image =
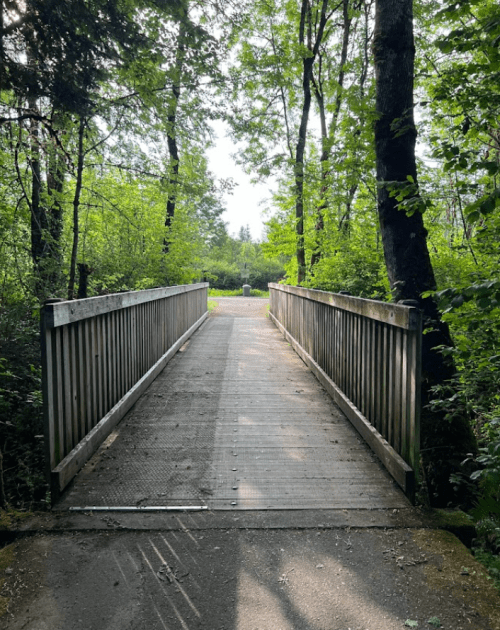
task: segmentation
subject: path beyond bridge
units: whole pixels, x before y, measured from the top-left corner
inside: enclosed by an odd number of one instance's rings
[[[217,510],[362,509],[393,509],[409,507],[409,502],[320,384],[267,317],[267,299],[219,298],[217,307],[210,317],[176,355],[76,478],[55,509],[95,506],[103,507],[196,506]]]

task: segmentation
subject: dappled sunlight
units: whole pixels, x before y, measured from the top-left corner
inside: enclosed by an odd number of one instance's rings
[[[401,579],[408,580],[409,584],[418,576],[418,568],[413,569],[411,575],[404,575],[397,565],[381,561],[383,546],[389,542],[385,533],[369,531],[349,533],[344,530],[306,529],[300,531],[292,529],[280,531],[249,531],[240,533],[240,555],[238,573],[236,624],[235,630],[297,630],[398,630],[415,611],[409,599],[401,589]],[[434,609],[430,604],[428,619]],[[396,540],[402,536],[396,532]]]
[[[293,630],[282,611],[281,610],[281,603],[278,595],[271,592],[261,581],[257,576],[252,576],[250,572],[241,568],[238,577],[237,599],[236,630],[249,630],[255,628],[255,620],[262,619],[261,623],[266,623],[263,627],[275,630]]]
[[[198,546],[198,542],[197,541],[190,532],[189,530],[177,515],[175,518],[181,528],[183,532],[185,532],[194,543],[197,547]]]
[[[238,415],[238,423],[244,425],[255,425],[255,421],[250,417],[246,415],[240,415],[242,414]]]
[[[201,617],[199,612],[184,589],[181,585],[177,579],[177,588],[181,593],[191,609],[197,617]],[[151,546],[158,557],[162,563],[162,566],[167,568],[167,575],[172,571],[168,563],[164,557],[152,541],[150,541]],[[174,577],[170,579],[175,579]]]
[[[284,455],[289,459],[297,461],[304,461],[306,460],[306,456],[304,452],[296,449],[290,448],[286,448],[288,449],[284,449]]]
[[[162,534],[161,539],[162,539],[164,543],[172,554],[180,563],[182,561],[181,560],[165,537]],[[198,564],[196,558],[192,555],[190,551],[185,551],[195,565]],[[174,539],[179,543],[178,538],[175,532],[170,533]]]
[[[138,547],[141,554],[145,564],[149,569],[154,577],[155,580],[162,590],[166,600],[174,613],[181,626],[183,630],[189,630],[189,626],[187,624],[177,608],[171,599],[168,595],[165,588],[161,582],[153,566],[144,551],[143,551],[139,545]],[[160,616],[163,624],[163,618]]]
[[[313,561],[303,555],[287,558],[281,569],[281,574],[287,577],[288,583],[287,596],[291,603],[304,619],[314,626],[320,618],[333,620],[348,619],[350,624],[357,628],[363,628],[365,624],[369,623],[370,615],[374,618],[383,618],[386,614],[383,607],[375,602],[365,584],[347,567],[341,562],[328,555],[320,555],[316,554]],[[307,593],[314,594],[314,605],[308,597],[303,596]]]
[[[248,500],[251,500],[250,508],[255,500],[265,500],[265,496],[258,488],[254,483],[245,479],[246,480],[240,480],[237,495],[238,505],[241,509],[245,509],[245,507],[248,507]]]

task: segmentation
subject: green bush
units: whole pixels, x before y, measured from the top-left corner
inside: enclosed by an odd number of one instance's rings
[[[0,364],[0,452],[2,456],[0,463],[0,473],[2,480],[3,496],[0,496],[2,507],[6,506],[31,509],[45,504],[48,488],[44,470],[45,455],[44,451],[40,353],[38,311],[31,311],[26,306],[14,305],[0,309],[0,336],[2,340]]]

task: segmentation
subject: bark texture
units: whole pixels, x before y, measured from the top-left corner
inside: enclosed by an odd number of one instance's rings
[[[310,54],[303,57],[302,87],[303,93],[303,101],[300,126],[295,156],[296,226],[296,254],[298,269],[297,284],[302,284],[306,277],[306,261],[304,235],[304,160],[307,135],[307,129],[312,98],[311,85],[313,77],[313,67],[318,54],[320,45],[322,41],[326,24],[328,20],[327,14],[328,0],[322,0],[317,21],[317,25],[313,24],[312,6],[310,0],[302,0],[299,33],[299,44],[308,48]],[[313,29],[316,25],[316,30],[313,36]]]
[[[179,155],[177,139],[177,113],[181,92],[181,81],[184,61],[185,49],[185,38],[186,34],[184,22],[179,29],[177,44],[175,70],[175,78],[172,87],[172,99],[169,113],[167,118],[168,128],[167,141],[169,156],[169,190],[166,209],[165,227],[167,228],[167,233],[164,240],[164,253],[168,253],[170,249],[170,238],[169,231],[174,218],[178,191],[179,163]]]
[[[378,117],[375,128],[378,192],[378,211],[386,264],[390,285],[396,300],[417,300],[424,314],[424,326],[426,333],[423,338],[422,447],[424,469],[429,489],[430,498],[434,505],[445,505],[456,500],[449,479],[451,473],[459,469],[460,462],[476,445],[467,418],[457,418],[450,422],[427,408],[433,386],[445,383],[455,375],[453,362],[434,349],[438,345],[453,345],[447,326],[442,322],[434,299],[421,297],[423,292],[436,289],[436,284],[428,249],[422,214],[417,211],[411,217],[398,208],[398,201],[389,194],[396,181],[406,187],[410,175],[418,195],[415,153],[416,132],[413,113],[413,77],[414,67],[413,0],[377,0],[375,29],[373,47],[377,85],[376,104]]]
[[[83,144],[84,142],[85,120],[82,116],[80,119],[78,135],[78,152],[77,173],[73,203],[73,238],[70,267],[70,273],[68,283],[68,300],[74,299],[78,251],[79,239],[79,212],[83,178],[84,156],[84,149]]]
[[[322,184],[321,188],[320,203],[317,208],[317,219],[315,227],[315,247],[311,257],[310,268],[314,275],[314,265],[318,263],[322,256],[322,247],[321,242],[325,224],[324,219],[329,203],[327,199],[330,187],[328,180],[330,173],[330,159],[343,99],[343,90],[351,29],[353,19],[349,12],[350,0],[343,0],[342,4],[343,14],[343,27],[342,44],[337,83],[337,91],[333,113],[329,126],[327,124],[322,72],[322,58],[319,54],[319,67],[317,81],[313,76],[313,86],[320,116],[322,150],[320,159]]]

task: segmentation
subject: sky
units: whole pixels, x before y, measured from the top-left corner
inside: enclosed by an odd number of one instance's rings
[[[250,175],[247,175],[232,156],[236,150],[236,146],[225,134],[225,125],[221,122],[214,122],[212,125],[217,135],[217,139],[214,148],[208,150],[209,168],[218,178],[226,178],[231,177],[237,185],[234,190],[232,195],[225,195],[227,211],[223,214],[222,219],[229,224],[228,229],[229,234],[237,234],[242,226],[249,225],[253,241],[262,239],[265,217],[261,215],[264,207],[260,202],[270,198],[272,186],[271,180],[258,184],[252,184]]]

